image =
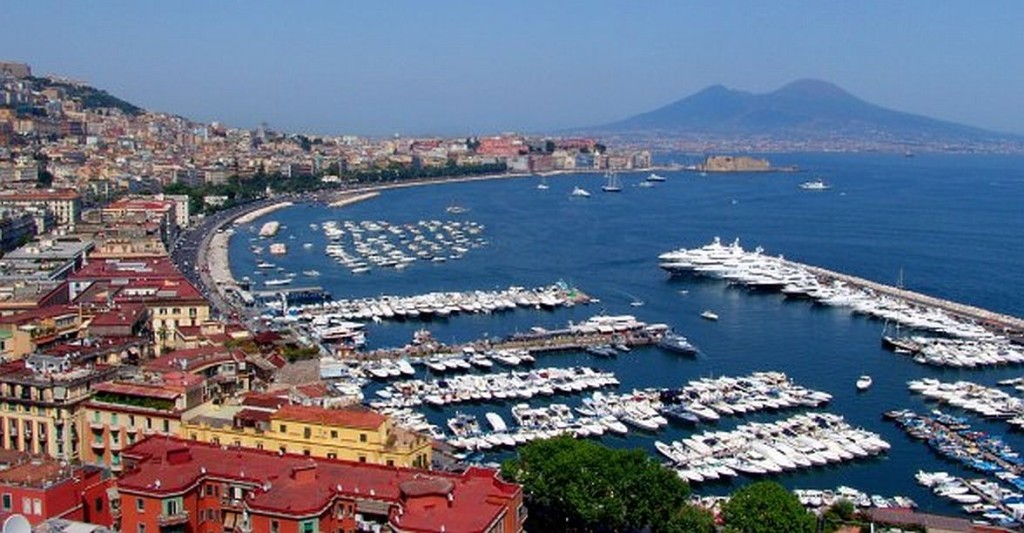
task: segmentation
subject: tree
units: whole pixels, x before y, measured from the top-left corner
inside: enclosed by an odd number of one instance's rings
[[[685,505],[670,519],[665,530],[671,533],[711,533],[715,531],[715,522],[712,513],[704,509],[691,505]]]
[[[722,510],[726,525],[726,531],[744,533],[797,533],[814,531],[815,523],[814,516],[805,510],[795,495],[777,483],[765,481],[751,484],[735,491]]]
[[[501,470],[505,478],[522,483],[530,511],[531,529],[539,531],[615,531],[649,529],[655,531],[669,531],[669,524],[685,504],[690,489],[675,473],[661,466],[642,450],[614,450],[589,441],[577,440],[570,437],[560,437],[531,443],[519,449],[517,458],[506,462]]]

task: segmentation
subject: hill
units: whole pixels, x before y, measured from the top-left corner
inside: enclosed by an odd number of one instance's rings
[[[38,91],[53,87],[61,89],[70,97],[79,99],[85,109],[106,108],[116,108],[127,114],[138,115],[145,113],[144,109],[110,94],[103,90],[87,85],[62,81],[52,78],[33,77],[29,78],[35,85]]]
[[[974,140],[1019,139],[1011,136],[913,114],[891,110],[864,101],[833,84],[824,81],[807,79],[793,82],[773,92],[758,94],[735,90],[716,85],[657,109],[589,130],[625,134],[647,134],[662,133],[749,136],[766,135],[805,138],[865,137],[920,141],[945,139]]]

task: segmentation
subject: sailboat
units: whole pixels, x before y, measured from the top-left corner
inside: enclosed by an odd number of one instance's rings
[[[887,319],[884,326],[881,342],[882,347],[901,354],[914,354],[921,350],[921,345],[907,337],[900,335],[900,322],[895,321],[895,335],[888,335],[889,323]],[[903,290],[903,271],[901,268],[900,271],[897,285],[897,289]]]
[[[608,181],[601,189],[605,192],[621,192],[622,190],[621,184],[620,184],[616,173],[613,172],[606,174]]]

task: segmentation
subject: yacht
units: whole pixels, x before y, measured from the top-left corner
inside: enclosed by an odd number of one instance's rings
[[[292,282],[292,278],[281,278],[279,279],[272,279],[264,281],[264,285],[269,287],[276,286],[288,285]]]
[[[646,179],[646,181],[651,182],[661,182],[666,181],[666,178],[655,173],[651,173]]]
[[[571,193],[571,196],[582,197],[590,197],[590,193],[584,189],[578,186],[576,186]]]
[[[602,186],[602,190],[605,192],[622,192],[622,187],[619,181],[616,173],[613,172],[606,175],[608,179],[605,185]]]
[[[720,318],[716,313],[710,310],[705,310],[699,315],[704,319],[712,321],[716,321]]]
[[[446,208],[446,212],[449,214],[463,214],[468,212],[469,208],[453,203]]]
[[[873,381],[871,377],[867,375],[861,375],[856,382],[856,386],[859,391],[864,391],[871,387]]]
[[[668,330],[658,342],[657,345],[662,348],[669,351],[685,355],[696,355],[698,350],[684,336]]]
[[[804,182],[799,185],[800,188],[806,190],[826,190],[832,187],[820,179],[810,181]]]

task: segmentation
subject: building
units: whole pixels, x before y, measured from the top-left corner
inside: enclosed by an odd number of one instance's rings
[[[77,338],[83,321],[82,311],[74,306],[62,305],[54,305],[0,317],[0,355],[6,361],[13,361],[62,342]]]
[[[79,451],[82,462],[107,466],[117,473],[122,469],[121,451],[149,435],[178,435],[181,430],[182,414],[204,402],[206,398],[205,379],[196,375],[179,372],[157,373],[146,372],[135,376],[93,385],[93,397],[83,404],[83,419],[88,428]]]
[[[81,216],[82,204],[81,198],[77,191],[69,189],[50,189],[46,190],[6,191],[0,192],[0,207],[41,207],[52,213],[58,225],[67,228],[73,228]]]
[[[250,389],[252,374],[246,353],[240,350],[219,345],[205,346],[192,349],[180,349],[146,362],[142,368],[147,371],[163,373],[178,371],[200,376],[207,380],[207,393],[212,398],[219,399],[230,396],[238,392],[244,392]]]
[[[113,478],[105,478],[101,469],[93,466],[71,466],[54,460],[3,449],[0,453],[0,515],[14,513],[24,516],[33,527],[54,518],[91,522],[95,524],[112,525],[112,520],[106,491],[113,485]]]
[[[70,357],[33,355],[24,359],[0,365],[0,448],[50,456],[59,459],[78,460],[79,430],[81,423],[81,404],[90,398],[92,385],[109,380],[116,372],[116,368],[97,365],[86,367],[73,367]]]
[[[404,467],[429,468],[432,457],[432,443],[430,438],[394,425],[390,418],[361,407],[334,409],[289,404],[285,401],[271,402],[270,407],[243,406],[235,409],[225,407],[220,410],[221,416],[211,413],[189,420],[182,428],[182,436],[194,441],[209,442],[311,456]]]
[[[29,65],[25,63],[4,61],[0,63],[0,75],[10,76],[16,78],[26,78],[31,76],[31,70]]]
[[[520,486],[500,480],[495,470],[473,467],[460,474],[434,472],[329,459],[316,459],[299,455],[191,442],[173,438],[151,437],[124,451],[126,467],[118,483],[120,531],[132,532],[154,532],[174,529],[199,533],[230,531],[284,533],[379,531],[417,532],[440,531],[516,533],[522,531],[526,515]]]
[[[7,254],[0,261],[0,275],[7,279],[46,281],[63,280],[86,264],[88,255],[95,247],[92,241],[44,239],[38,241],[30,242]]]
[[[124,223],[135,224],[153,222],[157,224],[161,241],[168,247],[177,238],[179,230],[177,201],[160,197],[141,197],[139,198],[127,198],[115,201],[102,208],[102,220],[105,224],[118,223]]]

